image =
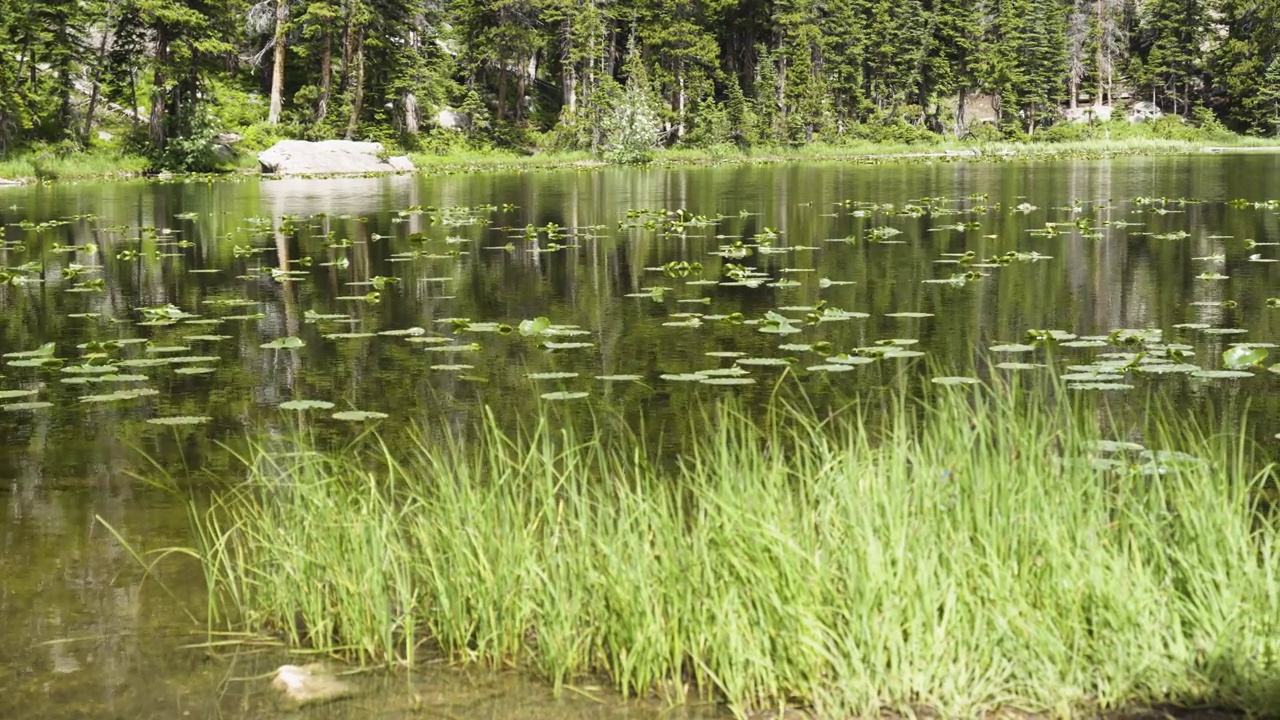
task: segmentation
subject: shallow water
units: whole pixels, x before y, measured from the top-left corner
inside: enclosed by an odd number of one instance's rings
[[[286,660],[278,651],[232,658],[180,646],[203,641],[201,577],[190,561],[171,555],[148,577],[107,525],[139,550],[189,543],[182,506],[130,476],[146,468],[141,453],[216,475],[235,471],[214,440],[239,437],[248,425],[279,432],[293,415],[275,406],[302,397],[390,415],[387,423],[462,421],[485,403],[511,416],[533,407],[544,392],[590,393],[580,403],[679,424],[698,401],[730,393],[758,402],[772,392],[779,370],[744,365],[755,385],[715,386],[660,377],[733,365],[706,352],[797,358],[793,378],[814,398],[842,398],[928,368],[921,359],[883,360],[840,374],[803,371],[827,354],[778,346],[829,341],[832,354],[898,338],[943,367],[984,377],[999,373],[989,346],[1022,340],[1032,327],[1101,336],[1117,329],[1160,329],[1166,341],[1191,345],[1194,364],[1213,370],[1230,342],[1280,342],[1280,309],[1266,306],[1280,291],[1279,253],[1280,207],[1231,207],[1226,201],[1280,199],[1280,155],[1223,155],[1045,163],[954,163],[872,166],[816,164],[246,182],[69,184],[0,190],[0,221],[6,225],[0,265],[33,263],[28,284],[0,286],[0,353],[30,351],[49,341],[72,367],[82,342],[136,338],[150,341],[109,351],[112,360],[145,361],[116,370],[143,380],[67,383],[95,373],[5,364],[0,389],[37,391],[1,402],[49,401],[49,408],[0,412],[0,617],[0,717],[269,717],[278,711],[264,679],[242,682]],[[661,704],[592,700],[570,691],[559,699],[517,673],[460,673],[431,665],[412,679],[363,676],[364,698],[305,712],[318,717],[407,717],[428,707],[438,717],[657,717]],[[1183,412],[1237,415],[1250,400],[1259,439],[1280,433],[1280,375],[1260,372],[1244,379],[1199,379],[1180,374],[1124,377],[1137,394],[1157,392]],[[990,276],[959,286],[925,283],[969,268],[937,262],[973,250],[978,260],[1012,250],[1049,257],[980,270]],[[452,330],[448,318],[515,324],[538,316],[585,332],[541,337]],[[677,209],[721,219],[663,235],[628,209]],[[735,313],[758,321],[771,311],[792,317],[799,332],[782,336],[717,318]],[[756,288],[719,286],[725,262],[760,268],[770,279]],[[138,308],[169,304],[194,316],[166,325],[143,325]],[[819,302],[869,317],[805,325],[802,318]],[[311,411],[317,431],[339,438],[365,426],[327,419],[331,411]],[[79,399],[128,387],[154,388],[155,395],[97,403]],[[763,238],[769,247],[738,260],[709,254],[736,241],[755,246]],[[1029,231],[1089,216],[1098,237],[1067,226],[1049,238]],[[173,416],[209,417],[206,425],[163,427],[145,420]],[[1060,349],[1083,365],[1118,347]],[[863,203],[913,203],[930,211],[895,215]],[[286,259],[300,272],[281,283],[263,271]],[[301,349],[266,350],[259,345],[288,335],[304,340]],[[388,277],[377,303],[354,299],[375,289],[356,282]],[[1221,335],[1174,327],[1185,322],[1247,333]],[[662,272],[671,261],[701,262],[702,270]],[[145,363],[148,358],[216,357],[173,365]],[[424,334],[333,337],[414,328]],[[547,342],[590,342],[589,346],[547,351]],[[657,285],[669,288],[662,298],[631,297]],[[530,379],[532,373],[577,373],[576,378]],[[563,227],[528,240],[524,228]],[[596,376],[626,374],[642,380],[602,382]],[[181,367],[213,367],[208,374],[180,374]],[[20,227],[85,215],[44,229]],[[1195,203],[1142,201],[1138,198],[1197,199]],[[937,229],[972,221],[974,229]],[[309,314],[350,316],[312,321]]]

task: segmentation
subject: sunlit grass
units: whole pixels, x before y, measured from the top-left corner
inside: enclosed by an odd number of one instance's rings
[[[801,702],[831,715],[931,708],[945,717],[970,716],[1001,706],[1054,713],[1155,702],[1212,703],[1260,711],[1280,709],[1280,521],[1258,500],[1273,478],[1238,437],[1216,436],[1175,415],[1149,421],[1147,446],[1191,452],[1199,461],[1132,455],[1112,469],[1098,469],[1096,442],[1109,438],[1096,408],[1054,400],[1042,390],[939,388],[924,406],[892,394],[884,411],[820,415],[781,403],[754,420],[733,404],[716,405],[690,421],[688,449],[677,457],[662,456],[638,437],[601,420],[582,434],[563,429],[547,410],[520,431],[506,432],[490,417],[465,439],[435,427],[402,444],[371,442],[354,451],[317,452],[305,441],[257,445],[244,458],[248,480],[216,493],[212,507],[193,513],[216,613],[242,626],[279,632],[294,644],[344,651],[366,661],[416,661],[425,645],[460,661],[517,664],[560,685],[584,674],[604,674],[624,693],[707,694],[742,710]]]
[[[136,176],[146,171],[148,164],[147,159],[114,151],[96,150],[88,152],[59,155],[47,152],[37,153],[24,153],[0,159],[0,178],[15,180],[49,180],[117,176]]]

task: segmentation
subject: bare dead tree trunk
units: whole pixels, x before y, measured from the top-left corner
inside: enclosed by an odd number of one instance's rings
[[[148,124],[149,141],[153,151],[159,151],[164,148],[166,141],[165,114],[165,87],[167,83],[166,67],[169,60],[169,38],[166,29],[161,27],[157,32],[155,59],[153,74],[153,86]]]
[[[287,41],[287,26],[289,18],[287,0],[277,0],[276,11],[275,44],[269,112],[267,123],[274,125],[280,122],[282,109]]]
[[[328,110],[332,85],[332,34],[326,31],[323,38],[323,46],[321,58],[321,83],[315,116],[315,121],[320,122],[326,117]]]
[[[84,127],[82,134],[82,142],[87,144],[91,135],[93,123],[100,92],[100,80],[110,36],[110,22],[113,6],[108,4],[103,30],[98,49],[95,66],[93,71],[91,92],[86,112]]]
[[[364,46],[363,29],[357,35],[355,42],[354,57],[354,82],[352,107],[345,138],[349,140],[353,139],[357,131],[362,110],[364,89]]]
[[[407,135],[415,135],[419,133],[420,129],[420,122],[418,102],[414,93],[408,91],[403,98],[404,116],[404,129]]]

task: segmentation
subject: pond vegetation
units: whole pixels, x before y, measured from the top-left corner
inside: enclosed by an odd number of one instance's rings
[[[431,657],[522,669],[561,687],[603,676],[628,695],[710,699],[739,711],[801,705],[831,715],[931,709],[951,717],[1013,707],[1062,714],[1156,703],[1214,704],[1256,712],[1274,708],[1280,614],[1274,450],[1277,435],[1280,206],[1275,155],[1085,162],[881,167],[817,164],[239,183],[187,178],[177,182],[16,188],[0,204],[0,424],[14,453],[0,461],[55,476],[139,446],[156,459],[146,476],[182,497],[205,578],[210,623],[367,663],[414,666]]]
[[[374,662],[414,664],[438,647],[455,661],[521,666],[559,685],[603,673],[627,695],[710,696],[740,710],[812,705],[824,718],[929,709],[947,717],[973,716],[1003,707],[1060,713],[1163,703],[1274,709],[1274,676],[1280,656],[1280,516],[1263,498],[1277,478],[1245,438],[1220,434],[1157,406],[1142,426],[1113,425],[1103,403],[1050,386],[1028,387],[1016,378],[1006,385],[937,387],[916,403],[906,387],[827,414],[808,405],[778,403],[759,421],[734,401],[713,401],[690,420],[683,451],[670,457],[621,424],[602,418],[579,427],[547,408],[508,431],[490,415],[474,432],[448,432],[437,424],[327,452],[307,434],[255,445],[242,457],[246,480],[217,488],[211,506],[191,506],[215,616],[283,635],[290,642]]]

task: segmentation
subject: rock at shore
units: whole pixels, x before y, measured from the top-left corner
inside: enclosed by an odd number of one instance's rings
[[[9,186],[16,186],[21,184],[16,181],[0,178],[0,187]]]
[[[386,157],[381,143],[334,140],[315,142],[292,140],[283,140],[259,154],[258,159],[262,172],[286,175],[325,174],[352,174],[411,171],[415,169],[408,156]]]

